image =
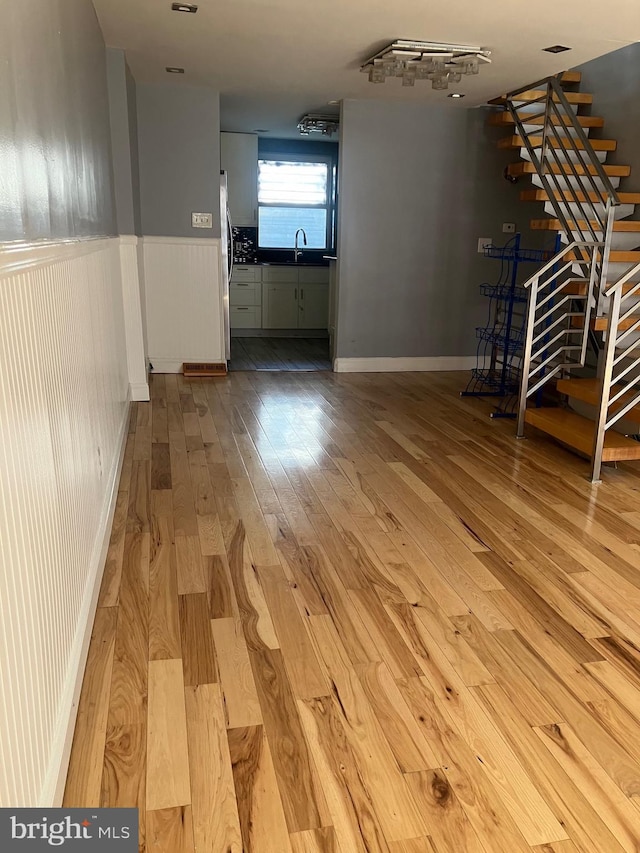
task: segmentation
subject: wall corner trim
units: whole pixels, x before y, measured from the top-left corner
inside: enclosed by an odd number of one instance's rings
[[[470,370],[476,366],[476,356],[437,356],[433,357],[382,357],[360,358],[335,358],[333,364],[333,372],[419,372],[442,371],[463,371]]]

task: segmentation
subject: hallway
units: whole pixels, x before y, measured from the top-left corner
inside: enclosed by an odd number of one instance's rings
[[[637,463],[606,470],[603,484],[593,489],[586,480],[587,463],[540,436],[516,443],[511,422],[488,420],[489,405],[458,398],[468,376],[461,374],[234,373],[220,380],[189,381],[178,375],[152,375],[152,402],[134,404],[112,535],[83,686],[65,797],[65,806],[139,806],[142,850],[167,853],[528,853],[619,853],[637,850],[640,828],[640,515],[636,510],[640,473]]]

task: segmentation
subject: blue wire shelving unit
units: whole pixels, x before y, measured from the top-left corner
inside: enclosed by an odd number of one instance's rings
[[[554,255],[553,251],[521,248],[521,234],[517,233],[505,246],[485,246],[484,257],[501,261],[500,272],[496,284],[484,283],[480,285],[480,293],[489,299],[487,326],[475,328],[478,340],[477,363],[466,389],[462,392],[460,396],[485,397],[500,397],[491,418],[512,418],[516,417],[515,406],[520,384],[520,363],[524,340],[528,292],[517,283],[519,266],[524,263],[542,264]]]

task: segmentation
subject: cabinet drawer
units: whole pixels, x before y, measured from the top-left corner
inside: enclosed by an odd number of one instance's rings
[[[324,284],[329,282],[329,267],[301,267],[298,271],[299,276],[298,281],[302,284],[309,284],[313,283]]]
[[[230,325],[231,329],[236,329],[240,328],[253,329],[262,327],[262,310],[260,306],[230,306]]]
[[[262,285],[260,283],[248,282],[232,282],[229,289],[230,301],[230,306],[261,306]]]
[[[240,282],[260,282],[262,270],[257,266],[249,266],[245,267],[236,265],[233,270],[231,281],[232,284]]]
[[[298,283],[298,270],[296,267],[286,266],[266,266],[262,268],[262,281],[267,282]]]

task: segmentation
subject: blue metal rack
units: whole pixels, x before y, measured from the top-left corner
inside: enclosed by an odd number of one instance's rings
[[[492,418],[516,417],[515,406],[520,384],[520,372],[519,365],[523,346],[528,295],[526,290],[518,284],[518,268],[521,263],[542,263],[553,257],[554,251],[521,249],[521,236],[518,232],[505,246],[485,246],[484,253],[485,257],[502,261],[498,281],[494,284],[483,283],[480,287],[481,294],[489,298],[488,326],[476,328],[476,335],[478,339],[477,362],[466,390],[460,396],[495,397],[502,398],[491,414]]]

